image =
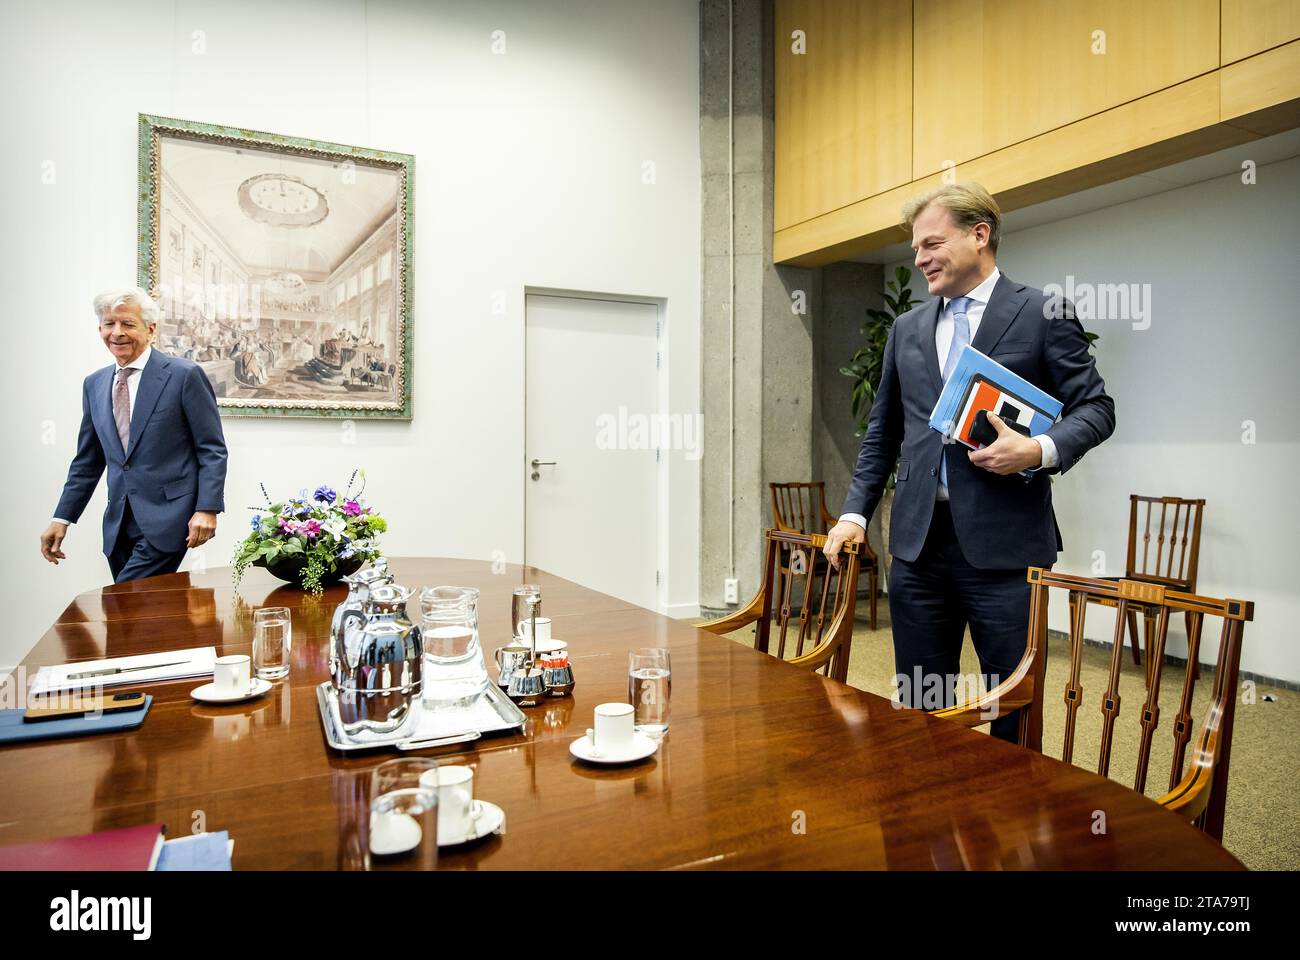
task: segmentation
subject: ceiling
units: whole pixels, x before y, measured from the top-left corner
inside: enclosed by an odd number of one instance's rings
[[[170,183],[251,270],[284,270],[320,276],[330,273],[393,213],[397,204],[399,174],[393,170],[357,164],[347,170],[334,161],[301,158],[248,147],[241,148],[163,136],[161,140],[162,168]],[[306,226],[278,226],[254,221],[240,206],[240,186],[251,178],[280,173],[296,178],[324,197],[329,212],[319,222]]]

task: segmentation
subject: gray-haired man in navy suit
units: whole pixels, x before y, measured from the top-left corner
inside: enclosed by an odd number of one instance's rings
[[[177,571],[187,549],[201,545],[215,535],[218,513],[223,512],[227,454],[215,393],[204,372],[193,362],[156,351],[150,346],[161,310],[144,290],[132,289],[103,293],[93,301],[101,337],[116,362],[88,376],[83,383],[83,416],[75,455],[54,518],[41,537],[41,554],[53,564],[66,557],[61,548],[69,525],[78,521],[106,468],[108,475],[108,503],[103,520],[103,548],[116,583]]]
[[[946,185],[907,204],[903,221],[911,230],[915,261],[934,298],[896,319],[884,350],[881,380],[840,520],[829,533],[825,553],[835,565],[843,541],[861,542],[891,472],[898,469],[889,546],[892,558],[888,589],[900,694],[906,705],[931,709],[954,704],[960,669],[960,651],[968,624],[988,689],[1015,670],[1027,645],[1029,591],[1026,566],[1051,567],[1062,545],[1053,510],[1049,473],[1064,473],[1114,432],[1115,412],[1072,306],[1000,274],[995,263],[1002,222],[997,203],[978,183]],[[1063,402],[1062,418],[1041,436],[1028,438],[989,415],[999,437],[978,451],[946,443],[927,421],[962,348],[969,344]],[[1016,740],[1019,718],[1014,714],[993,721],[992,735]],[[1033,470],[1028,482],[1016,474]]]

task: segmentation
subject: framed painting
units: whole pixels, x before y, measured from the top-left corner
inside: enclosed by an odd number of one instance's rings
[[[154,344],[164,352],[192,359],[207,373],[225,415],[410,419],[412,415],[412,249],[414,156],[143,114],[139,118],[139,198],[138,283],[157,298],[163,313]]]

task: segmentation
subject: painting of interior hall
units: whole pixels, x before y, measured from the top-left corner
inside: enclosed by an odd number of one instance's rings
[[[370,408],[400,405],[404,356],[401,325],[401,170],[345,159],[295,155],[254,145],[224,143],[164,135],[159,143],[158,292],[165,313],[158,337],[163,351],[195,361],[207,373],[222,406],[258,406],[291,410],[324,406]]]

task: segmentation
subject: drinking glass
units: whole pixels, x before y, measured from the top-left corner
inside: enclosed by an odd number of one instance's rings
[[[530,618],[542,615],[540,586],[531,584],[525,584],[518,587],[513,591],[512,602],[512,619],[513,637],[521,638],[525,636],[522,623]],[[530,598],[535,601],[530,604]]]
[[[266,680],[277,680],[289,674],[291,647],[291,617],[289,607],[265,607],[254,611],[253,664],[256,677]]]
[[[669,727],[671,687],[671,671],[669,651],[664,648],[642,648],[631,651],[629,658],[629,702],[635,707],[634,724],[637,731],[655,738],[661,737]]]
[[[402,758],[381,763],[371,775],[367,847],[371,870],[431,870],[436,867],[438,850],[437,837],[438,789],[421,783],[421,777],[438,766],[437,761],[425,758]]]

